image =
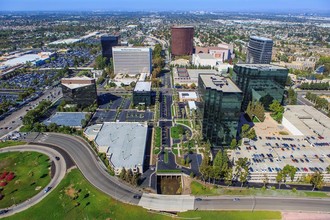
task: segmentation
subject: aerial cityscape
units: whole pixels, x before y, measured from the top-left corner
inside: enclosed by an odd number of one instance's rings
[[[330,3],[326,0],[274,0],[270,1],[254,0],[214,0],[142,1],[125,0],[118,2],[101,0],[89,1],[28,1],[13,0],[0,2],[0,219],[213,219],[278,219],[289,220],[330,219]]]

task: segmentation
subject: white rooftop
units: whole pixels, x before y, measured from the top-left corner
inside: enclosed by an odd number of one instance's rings
[[[267,41],[272,41],[272,39],[264,37],[256,36],[251,36],[250,38],[258,40]]]
[[[285,111],[283,117],[286,119],[294,126],[304,135],[309,136],[314,135],[318,135],[326,137],[330,137],[330,118],[325,115],[311,106],[303,105],[289,105],[285,107]]]
[[[197,56],[201,59],[206,59],[215,60],[217,59],[212,56],[214,55],[201,53],[199,54],[195,54],[195,56]]]
[[[150,52],[151,50],[151,48],[149,47],[131,47],[115,46],[117,47],[113,47],[112,49],[115,53],[117,51],[126,52]]]
[[[188,101],[188,105],[190,110],[194,110],[192,109],[196,110],[197,108],[196,103],[195,105],[195,101]]]
[[[101,128],[97,125],[93,125],[84,131],[88,135],[89,130],[93,135],[98,129],[99,131],[95,139],[95,143],[100,147],[108,147],[107,154],[110,154],[110,161],[112,165],[116,168],[120,168],[125,167],[125,169],[133,169],[137,166],[143,165],[144,160],[147,137],[147,125],[136,122],[105,122]]]
[[[179,98],[182,99],[188,99],[186,98],[191,99],[197,99],[197,93],[195,92],[179,92]]]
[[[20,64],[25,64],[27,62],[31,62],[35,61],[40,60],[40,56],[39,58],[38,54],[26,54],[24,55],[23,55],[19,57],[8,60],[2,63],[5,65],[12,66],[14,66]]]
[[[134,89],[135,92],[150,91],[151,91],[151,82],[142,82],[138,81],[136,84],[135,88]]]

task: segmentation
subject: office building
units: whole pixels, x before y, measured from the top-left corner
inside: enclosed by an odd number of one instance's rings
[[[267,109],[269,104],[271,104],[272,100],[275,99],[282,103],[285,86],[286,81],[288,76],[288,69],[281,67],[273,65],[265,64],[238,64],[234,66],[233,79],[237,86],[241,89],[243,93],[243,97],[242,110],[245,111],[250,101],[259,101],[263,103],[265,108]]]
[[[173,56],[191,55],[193,52],[193,43],[194,31],[194,27],[190,26],[173,26],[171,29],[171,52]]]
[[[265,37],[251,36],[248,44],[247,53],[246,63],[253,64],[270,64],[272,56],[272,51],[273,43],[272,39],[266,38]]]
[[[110,164],[114,170],[116,175],[119,175],[123,167],[127,170],[127,169],[131,169],[135,173],[143,173],[143,166],[145,157],[146,141],[147,143],[148,125],[136,122],[106,122],[102,124],[97,124],[90,126],[85,129],[84,133],[89,140],[93,140],[99,151],[100,152],[106,153],[107,157],[109,160]]]
[[[204,54],[202,53],[198,54],[193,54],[192,57],[192,64],[198,67],[212,67],[212,68],[221,63],[223,63],[219,60],[221,59],[217,59],[212,56],[214,55],[209,54]]]
[[[102,37],[101,35],[101,42],[102,52],[102,56],[107,58],[107,62],[108,61],[112,58],[112,48],[120,45],[120,36],[103,35]]]
[[[152,68],[152,52],[151,48],[147,47],[138,47],[134,48],[130,47],[113,47],[112,49],[113,53],[113,57],[114,73],[117,74],[122,74],[135,75],[143,73],[147,74],[148,76],[151,74]]]
[[[173,72],[174,84],[177,85],[182,85],[186,84],[188,85],[195,84],[197,87],[198,83],[198,78],[199,74],[207,73],[208,74],[215,74],[219,73],[215,70],[209,69],[188,69],[180,67],[175,67],[174,69],[173,67]]]
[[[70,104],[75,104],[81,106],[88,106],[93,104],[98,101],[97,100],[97,92],[96,88],[95,79],[86,77],[84,75],[84,77],[62,78],[61,83],[63,95],[63,100]]]
[[[203,137],[209,140],[214,147],[225,147],[230,145],[232,139],[236,138],[238,125],[239,121],[242,98],[242,91],[228,78],[227,78],[213,74],[199,74],[199,92],[202,105],[201,111],[202,113],[202,131]]]
[[[136,84],[136,85],[133,92],[133,103],[135,106],[138,105],[143,105],[150,106],[151,104],[151,82],[142,82],[138,81]]]

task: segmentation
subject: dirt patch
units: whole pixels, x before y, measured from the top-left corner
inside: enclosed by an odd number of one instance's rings
[[[76,193],[76,191],[73,187],[73,185],[71,185],[65,189],[65,194],[69,196],[70,198],[74,198]]]
[[[38,186],[34,189],[37,191],[39,191],[41,188],[41,186]]]
[[[181,177],[169,176],[163,177],[159,176],[157,177],[158,181],[158,193],[168,195],[181,195],[182,188],[181,185]]]
[[[316,213],[292,212],[282,212],[282,220],[329,220],[330,218],[330,214],[324,213]]]
[[[182,195],[190,195],[191,193],[191,187],[190,187],[192,179],[189,177],[183,176],[183,186]]]

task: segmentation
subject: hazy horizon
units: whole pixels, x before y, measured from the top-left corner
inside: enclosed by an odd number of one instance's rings
[[[81,11],[120,11],[125,12],[142,11],[191,11],[238,12],[276,12],[299,13],[330,13],[330,0],[290,0],[292,1],[284,0],[203,0],[164,0],[160,2],[149,0],[123,0],[119,1],[107,0],[96,0],[92,1],[84,0],[56,0],[58,1],[50,0],[45,5],[45,1],[37,0],[21,1],[23,0],[0,0],[0,11]]]

